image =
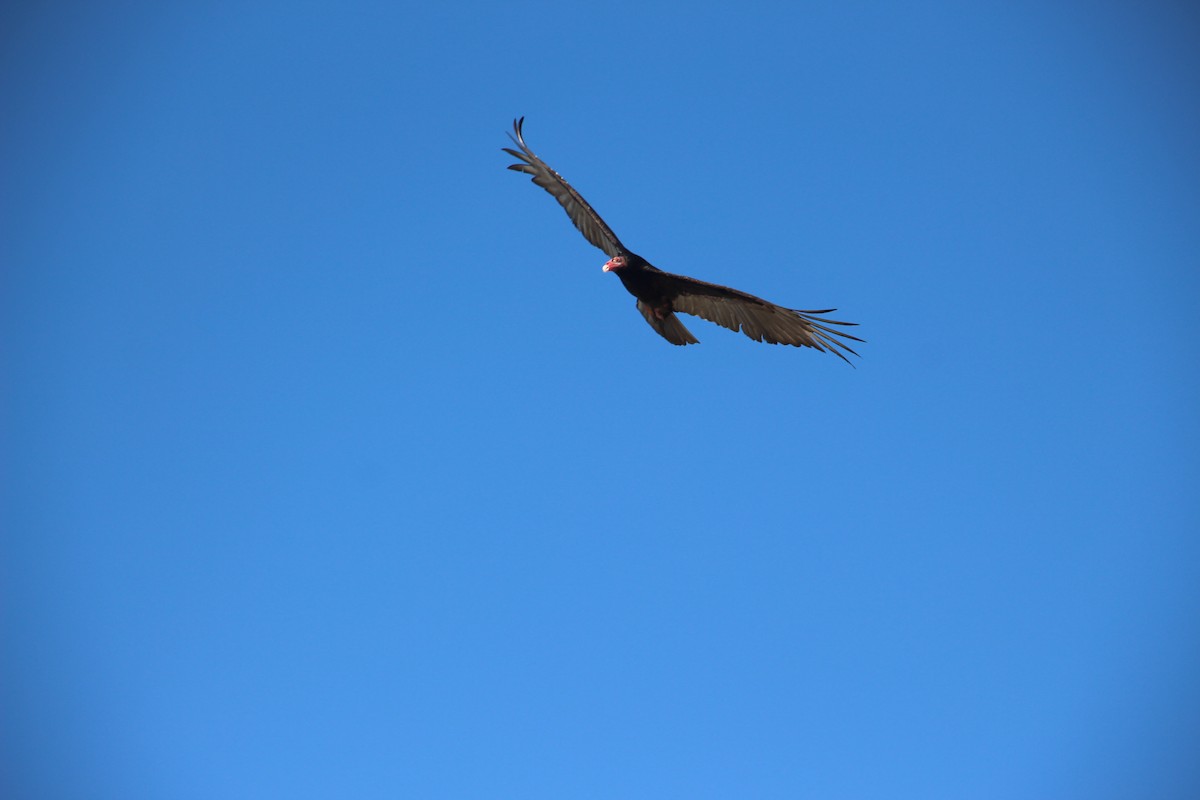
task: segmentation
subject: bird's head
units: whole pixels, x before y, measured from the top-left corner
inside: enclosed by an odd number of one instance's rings
[[[628,260],[624,255],[617,255],[610,259],[603,267],[603,271],[607,272],[621,269],[627,266]]]

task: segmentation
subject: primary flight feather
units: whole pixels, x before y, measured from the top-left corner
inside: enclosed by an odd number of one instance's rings
[[[849,363],[844,353],[857,354],[843,340],[864,341],[832,326],[851,326],[857,324],[832,320],[819,315],[831,313],[834,309],[812,311],[788,309],[734,289],[659,270],[624,246],[607,224],[569,183],[530,150],[523,137],[523,117],[514,122],[514,135],[509,135],[518,149],[502,148],[520,161],[507,168],[531,175],[532,181],[554,197],[587,240],[611,257],[602,269],[616,273],[625,287],[637,300],[637,308],[652,328],[672,344],[685,345],[699,342],[677,317],[676,312],[691,314],[735,331],[740,331],[755,341],[809,347],[833,353]]]

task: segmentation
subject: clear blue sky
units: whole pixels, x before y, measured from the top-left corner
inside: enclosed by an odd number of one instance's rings
[[[1200,16],[1190,3],[635,3],[7,3],[0,23],[2,462],[2,794],[14,798],[921,798],[1193,798],[1200,795],[1200,336]],[[766,346],[696,319],[700,347],[674,348],[651,332],[616,279],[551,199],[507,166],[505,129],[520,114],[532,148],[575,184],[629,245],[659,267],[738,287],[793,308],[838,307],[868,340],[855,367],[815,351]]]

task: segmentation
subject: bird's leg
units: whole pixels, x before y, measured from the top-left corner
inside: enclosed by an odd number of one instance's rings
[[[665,318],[673,311],[668,303],[667,305],[657,306],[654,309],[654,314],[657,319],[661,320]]]

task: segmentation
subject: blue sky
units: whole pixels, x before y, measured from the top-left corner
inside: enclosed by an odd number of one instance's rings
[[[8,4],[0,22],[2,462],[3,779],[12,798],[460,797],[1185,798],[1200,790],[1200,499],[1196,298],[1200,295],[1200,15],[1186,3],[638,3],[230,3]],[[853,369],[827,354],[761,344],[695,319],[700,347],[674,348],[656,336],[551,198],[505,167],[506,128],[521,114],[530,146],[578,187],[628,245],[661,268],[737,287],[794,308],[838,307],[867,340]]]

